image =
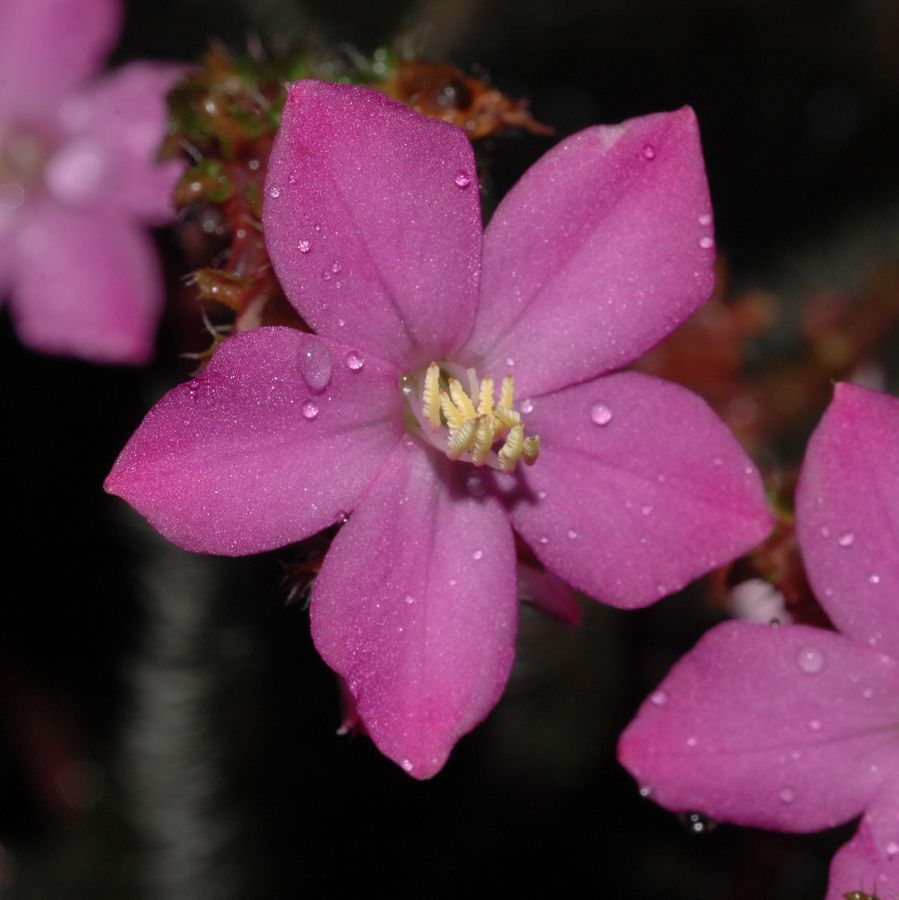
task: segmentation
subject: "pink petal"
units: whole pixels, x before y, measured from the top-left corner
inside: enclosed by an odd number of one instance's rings
[[[772,626],[734,621],[714,628],[678,663],[653,695],[645,702],[619,742],[619,759],[656,802],[674,811],[699,811],[715,818],[742,824],[793,831],[809,831],[833,826],[860,814],[883,787],[886,768],[899,752],[899,662],[831,631],[803,626]]]
[[[465,470],[409,439],[396,450],[373,488],[333,542],[313,590],[311,613],[313,639],[324,660],[346,680],[366,728],[379,749],[416,778],[428,778],[441,769],[456,741],[484,719],[502,694],[513,661],[517,609],[514,538],[501,507],[491,496],[476,499],[467,494],[460,479]]]
[[[76,205],[103,205],[127,212],[153,224],[162,224],[172,219],[174,214],[171,197],[175,182],[183,170],[183,163],[174,159],[161,164],[155,160],[165,133],[167,114],[166,95],[185,69],[169,64],[139,62],[126,66],[103,78],[88,92],[69,99],[61,110],[62,121],[71,139],[62,146],[48,166],[48,185],[59,201]]]
[[[458,128],[415,113],[369,89],[315,82],[300,82],[290,86],[288,100],[269,163],[264,214],[266,242],[278,277],[292,303],[317,332],[354,342],[408,369],[445,357],[468,332],[477,300],[481,230],[476,170],[470,143]]]
[[[764,537],[771,526],[759,476],[731,434],[702,400],[681,387],[638,373],[618,373],[535,399],[525,420],[527,433],[540,435],[544,444],[538,460],[531,468],[520,467],[520,491],[512,494],[512,522],[545,566],[579,589],[609,604],[627,608],[646,605],[746,551]]]
[[[184,549],[227,555],[249,554],[295,542],[321,530],[351,511],[401,436],[403,428],[402,406],[394,368],[370,356],[360,369],[353,354],[353,369],[345,361],[353,352],[349,347],[286,328],[264,328],[234,336],[219,348],[207,368],[195,380],[173,389],[153,408],[120,455],[105,485],[107,490],[124,498],[165,536]]]
[[[114,0],[5,0],[0,6],[0,117],[16,116],[26,120],[39,121],[50,113],[57,102],[77,84],[99,69],[117,37],[121,18],[120,4]]]
[[[838,851],[831,866],[829,889],[826,900],[843,900],[846,894],[853,891],[863,891],[881,898],[899,897],[899,764],[894,768],[893,780],[878,796],[863,818],[856,835]]]
[[[571,626],[580,626],[583,617],[582,609],[569,586],[561,579],[549,572],[519,562],[518,571],[519,593],[523,601],[529,602],[546,613]]]
[[[844,633],[899,655],[899,399],[850,384],[837,384],[833,400],[809,442],[797,490],[797,531],[810,583],[835,625]]]
[[[562,142],[533,166],[500,204],[485,234],[482,302],[467,349],[483,370],[501,375],[512,358],[518,388],[533,397],[626,365],[661,340],[709,297],[714,285],[714,247],[711,208],[696,120],[692,110],[684,108],[676,112],[633,119],[619,125],[590,128]]]
[[[152,354],[155,329],[162,305],[163,289],[158,260],[149,237],[119,217],[69,212],[47,202],[33,213],[19,234],[16,249],[17,254],[10,309],[20,338],[27,345],[42,352],[73,356],[97,362],[118,363],[144,363]]]

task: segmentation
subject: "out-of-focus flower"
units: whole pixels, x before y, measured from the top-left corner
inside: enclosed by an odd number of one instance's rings
[[[832,865],[828,900],[839,900],[852,891],[872,891],[883,898],[899,891],[899,400],[849,384],[838,384],[835,397],[810,441],[797,490],[797,531],[809,578],[819,601],[840,633],[801,625],[779,627],[731,622],[713,629],[678,664],[644,704],[620,740],[620,759],[652,798],[676,812],[694,811],[741,824],[801,832],[829,828],[864,813],[857,835],[839,851]]]
[[[268,249],[285,292],[315,334],[267,327],[226,340],[200,377],[172,391],[151,411],[118,460],[106,484],[180,547],[204,553],[245,554],[283,546],[342,521],[312,590],[312,637],[325,660],[344,678],[362,724],[381,750],[417,778],[439,771],[456,741],[485,717],[504,690],[514,655],[518,600],[514,528],[547,570],[602,601],[626,608],[649,604],[761,540],[770,524],[758,475],[730,434],[701,399],[672,384],[636,373],[613,373],[672,330],[710,294],[713,276],[711,210],[695,118],[689,109],[588,129],[563,142],[535,165],[502,203],[483,234],[472,147],[460,129],[412,112],[372,90],[304,81],[292,86],[270,162],[264,220]],[[529,592],[570,619],[576,617],[554,583],[530,583]]]
[[[182,164],[154,162],[166,125],[165,95],[180,70],[170,65],[138,62],[91,81],[118,34],[120,11],[117,0],[0,0],[0,298],[9,297],[11,314],[21,340],[34,349],[102,362],[139,363],[149,358],[164,293],[155,252],[143,226],[163,224],[172,217],[170,194]]]

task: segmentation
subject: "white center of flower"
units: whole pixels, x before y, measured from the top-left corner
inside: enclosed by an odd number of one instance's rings
[[[413,397],[413,413],[421,429],[421,436],[451,459],[469,462],[478,467],[486,465],[507,473],[513,472],[521,459],[529,465],[536,461],[540,450],[540,438],[536,434],[526,438],[520,413],[514,408],[514,383],[511,374],[503,378],[498,395],[494,391],[494,378],[488,377],[479,380],[475,369],[467,369],[468,392],[460,380],[432,361],[425,372],[419,391],[420,406],[416,408]],[[416,393],[411,379],[406,379],[403,390],[408,394]]]

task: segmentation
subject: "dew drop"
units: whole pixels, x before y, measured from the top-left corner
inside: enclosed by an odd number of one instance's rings
[[[714,239],[709,236],[704,236],[699,240],[699,244],[702,249],[712,249],[714,246]]]
[[[477,549],[472,553],[472,558],[477,561],[482,559],[484,555],[482,549]]]
[[[301,254],[307,254],[311,251],[312,247],[311,241],[307,239],[303,239],[297,244],[297,248]]]
[[[697,739],[694,735],[686,739],[686,745],[691,748],[695,747],[697,744]]]
[[[578,532],[574,529],[568,529],[567,534],[568,538],[572,540],[576,540],[579,536]]]
[[[647,516],[651,515],[653,511],[653,506],[648,504],[641,506],[641,511],[642,515]]]
[[[200,386],[200,382],[198,379],[194,379],[188,384],[189,390],[189,395],[192,400],[196,398],[198,390]]]
[[[341,272],[342,268],[341,264],[335,260],[331,265],[330,269],[333,274],[338,274]]]
[[[650,695],[650,701],[657,706],[662,706],[666,704],[669,696],[665,690],[659,689]]]
[[[638,792],[641,797],[645,798],[649,798],[652,792],[652,787],[643,785],[645,786],[640,786]]]
[[[515,365],[515,359],[511,357],[507,357],[505,361],[507,366],[512,367],[516,366]]]
[[[549,539],[547,535],[542,535],[539,539],[539,543],[542,545],[546,545],[549,543]]]
[[[869,583],[875,585],[880,583],[880,575],[876,574],[871,574],[868,578]]]
[[[830,535],[830,529],[826,526],[822,526],[820,529],[820,534],[822,538],[828,538]]]
[[[723,460],[719,457],[715,457],[713,461],[713,465],[717,467],[721,467],[723,464]]]
[[[606,405],[602,403],[597,403],[592,406],[590,413],[591,420],[595,425],[602,426],[607,426],[612,419],[613,414],[610,408]]]
[[[862,690],[862,694],[863,698],[867,699],[871,699],[874,693],[873,688],[868,687]]]
[[[340,317],[337,321],[338,326],[343,328],[346,324],[346,320]]]
[[[313,419],[319,414],[319,409],[317,405],[310,400],[303,403],[301,410],[303,417],[309,420]]]
[[[885,846],[885,851],[888,858],[891,859],[899,854],[899,844],[895,841],[891,841]]]
[[[707,226],[711,224],[712,218],[711,214],[703,214],[698,217],[699,224],[703,226]]]
[[[412,761],[407,758],[402,760],[401,767],[408,773],[412,772],[414,768]]]
[[[321,276],[323,280],[328,281],[332,279],[332,273],[330,269],[326,269],[322,271]]]
[[[820,721],[816,719],[809,720],[808,727],[813,731],[821,731],[822,725]]]
[[[280,197],[281,193],[281,188],[273,185],[269,188],[268,193],[272,199],[276,199]]]
[[[529,398],[526,398],[520,402],[520,411],[524,414],[529,414],[533,411],[534,407],[533,401]]]
[[[780,790],[778,795],[780,800],[785,804],[789,804],[793,802],[795,798],[795,791],[789,787],[785,787]]]
[[[854,543],[855,539],[855,535],[851,532],[847,532],[838,537],[838,544],[842,547],[849,547]]]
[[[404,603],[408,605],[414,604],[415,600],[414,596],[410,594],[406,594],[404,598]]]
[[[314,339],[307,344],[300,357],[300,367],[302,376],[311,390],[316,393],[323,391],[330,383],[332,372],[332,362],[330,352],[325,344]]]
[[[800,651],[798,659],[798,664],[801,670],[808,674],[816,674],[820,672],[824,665],[824,658],[822,653],[816,649],[811,647],[807,647]]]
[[[358,372],[364,367],[364,357],[356,351],[350,351],[345,358],[345,364],[351,371]]]
[[[470,496],[477,498],[482,497],[487,493],[487,485],[484,478],[479,474],[471,474],[466,481],[466,488]]]
[[[547,495],[547,491],[543,490],[539,490],[537,493],[538,499],[546,499]]]
[[[652,145],[648,144],[643,147],[643,154],[644,158],[648,160],[652,160],[655,158],[656,154],[655,148]]]
[[[679,817],[682,824],[691,832],[695,834],[704,834],[714,830],[717,826],[717,822],[710,818],[698,812],[690,812]]]
[[[472,181],[471,175],[466,170],[460,170],[456,175],[453,182],[461,189],[465,189],[469,187]]]

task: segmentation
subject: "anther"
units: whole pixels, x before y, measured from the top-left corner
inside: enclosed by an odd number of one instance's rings
[[[478,423],[476,419],[469,419],[462,423],[461,427],[456,430],[451,432],[448,441],[447,456],[451,459],[455,460],[460,458],[472,445],[475,441],[476,437]]]
[[[498,460],[502,471],[508,473],[514,471],[519,458],[522,454],[524,441],[523,432],[523,426],[518,424],[511,429],[507,438],[503,446],[498,453]]]
[[[479,418],[478,422],[475,440],[471,448],[471,459],[475,466],[482,466],[486,464],[494,441],[494,426],[493,421],[487,416]]]
[[[439,429],[441,424],[440,417],[441,407],[439,385],[439,368],[437,364],[432,362],[427,369],[422,395],[423,413],[433,431]]]

